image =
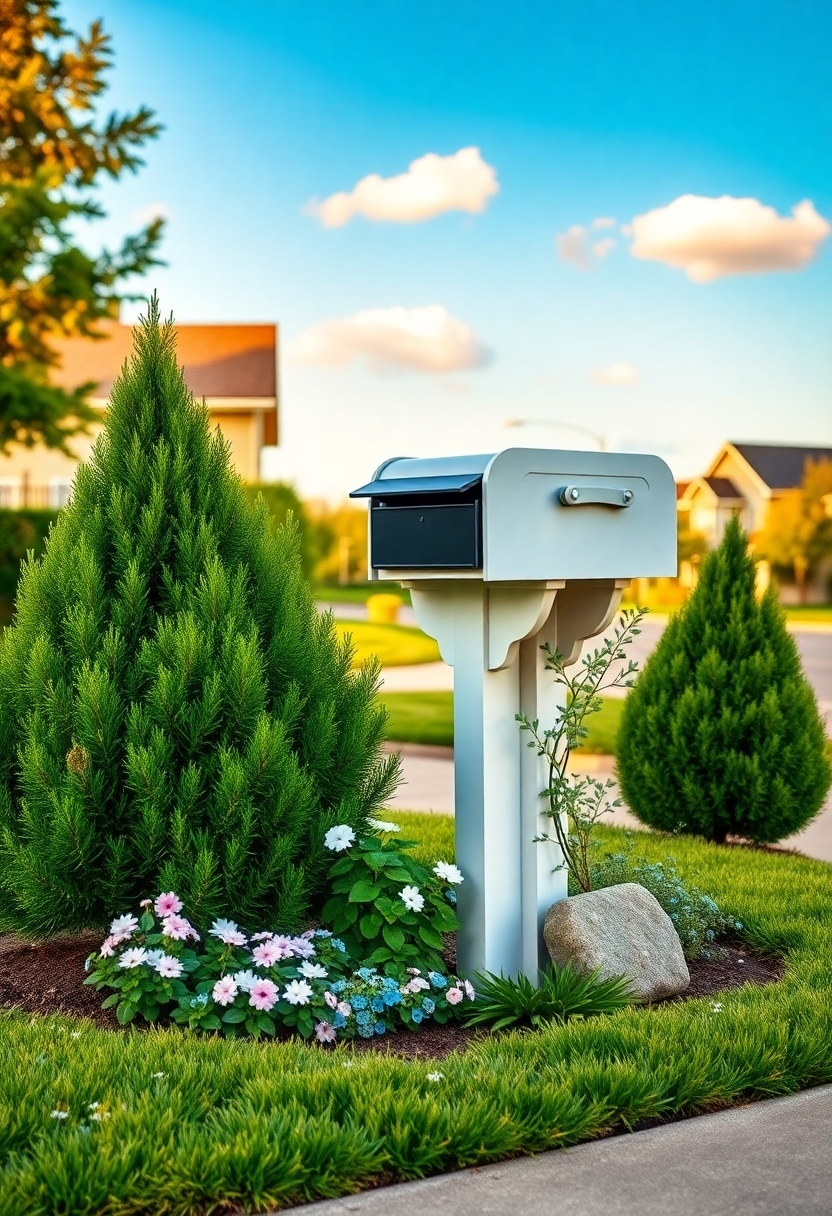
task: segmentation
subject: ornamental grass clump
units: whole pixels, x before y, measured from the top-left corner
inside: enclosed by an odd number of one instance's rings
[[[350,647],[338,641],[331,617],[319,616],[301,570],[297,529],[290,523],[271,532],[264,502],[250,504],[231,464],[227,445],[189,392],[176,359],[173,323],[161,324],[155,297],[135,337],[134,352],[113,387],[104,430],[76,476],[71,500],[51,531],[44,555],[24,565],[14,620],[0,644],[0,928],[39,936],[103,925],[149,890],[174,890],[203,925],[230,907],[244,921],[295,932],[321,909],[327,858],[322,835],[335,823],[357,828],[387,799],[397,780],[396,760],[380,754],[385,715],[376,702],[378,666],[370,662],[354,673]]]
[[[747,539],[737,519],[731,519],[720,547],[705,559],[698,584],[682,610],[673,617],[625,703],[617,740],[617,764],[622,796],[632,811],[644,823],[661,831],[684,831],[721,843],[731,834],[759,843],[776,842],[803,828],[821,809],[832,778],[832,769],[825,753],[825,731],[812,688],[807,681],[773,586],[759,600],[755,593],[755,563],[747,548]]]

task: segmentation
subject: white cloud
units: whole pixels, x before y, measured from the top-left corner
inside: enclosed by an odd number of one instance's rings
[[[291,346],[290,354],[295,362],[333,366],[345,365],[358,358],[365,358],[370,369],[376,371],[404,368],[429,373],[439,373],[481,367],[491,360],[490,352],[481,345],[471,327],[451,316],[443,305],[434,304],[410,309],[399,306],[383,309],[365,309],[351,317],[330,319],[305,331]]]
[[[412,223],[427,220],[448,211],[458,210],[476,214],[484,211],[489,198],[500,192],[495,168],[483,161],[478,147],[466,147],[447,157],[429,153],[411,162],[406,172],[387,179],[373,173],[360,180],[351,192],[339,192],[322,201],[313,199],[304,207],[307,213],[316,216],[324,227],[334,228],[344,226],[358,214],[372,220],[400,223]]]
[[[613,217],[598,217],[592,221],[591,227],[594,229],[607,229],[615,227],[617,220]]]
[[[627,385],[635,383],[638,379],[638,373],[632,365],[624,362],[614,362],[605,368],[596,370],[591,373],[591,379],[597,383],[611,385]]]
[[[660,261],[670,266],[684,270],[691,282],[706,283],[725,276],[800,269],[813,259],[820,244],[829,236],[832,227],[815,209],[811,201],[804,201],[793,207],[791,217],[782,216],[756,199],[725,196],[718,198],[684,195],[665,206],[636,217],[632,221],[633,242],[629,251],[637,258]]]
[[[170,209],[165,203],[157,202],[148,205],[134,212],[131,217],[132,222],[143,225],[147,225],[158,219],[168,220],[172,217]]]
[[[587,231],[582,225],[573,225],[566,231],[557,235],[555,239],[558,255],[563,260],[582,270],[590,269],[591,263],[587,246]]]
[[[612,238],[605,238],[592,244],[592,252],[597,259],[602,260],[617,246],[617,241]]]

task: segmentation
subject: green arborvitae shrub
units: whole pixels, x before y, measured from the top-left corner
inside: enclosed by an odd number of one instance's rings
[[[640,821],[660,830],[686,832],[723,842],[730,833],[760,843],[778,841],[804,827],[821,808],[832,777],[825,753],[825,734],[812,689],[806,679],[772,587],[759,601],[755,595],[755,565],[738,520],[731,520],[720,547],[705,559],[698,584],[682,610],[672,618],[625,705],[617,741],[618,770],[623,797]]]
[[[216,914],[293,929],[320,908],[324,874],[331,857],[323,848],[323,834],[337,822],[359,827],[388,797],[397,780],[397,764],[379,753],[385,714],[376,701],[377,667],[352,671],[350,649],[338,643],[331,618],[318,615],[301,571],[297,528],[270,528],[265,503],[250,504],[230,464],[227,445],[194,401],[176,364],[173,325],[161,325],[155,298],[135,338],[134,354],[114,385],[106,425],[89,462],[79,467],[71,501],[52,530],[44,555],[24,565],[15,618],[0,646],[0,928],[42,935],[102,924],[150,892],[175,889],[201,922]]]

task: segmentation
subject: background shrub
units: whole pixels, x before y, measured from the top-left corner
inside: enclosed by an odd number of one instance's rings
[[[775,842],[801,829],[821,808],[832,777],[825,751],[825,733],[813,692],[802,672],[799,657],[772,586],[758,602],[755,593],[755,565],[739,522],[732,518],[720,547],[704,560],[700,580],[684,608],[673,617],[625,703],[617,743],[618,770],[623,797],[640,821],[664,831],[680,830],[723,842],[730,833],[758,842]]]
[[[323,835],[336,822],[360,827],[396,784],[396,760],[379,755],[385,715],[376,702],[377,666],[352,672],[350,648],[337,640],[331,618],[318,616],[300,566],[296,527],[271,529],[265,504],[250,505],[230,465],[227,446],[190,395],[176,361],[172,324],[160,325],[156,300],[136,337],[134,355],[113,387],[107,421],[88,464],[79,467],[71,503],[61,512],[42,557],[25,564],[19,587],[16,618],[0,644],[0,928],[42,934],[104,924],[114,912],[133,905],[147,890],[178,890],[200,924],[219,913],[290,930],[318,910],[325,867]]]
[[[50,526],[57,516],[57,511],[49,509],[13,509],[0,508],[0,625],[8,623],[13,615],[15,595],[22,564],[29,550],[33,550],[36,556],[42,555]]]

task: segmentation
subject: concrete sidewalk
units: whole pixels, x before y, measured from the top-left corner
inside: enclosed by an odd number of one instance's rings
[[[680,1216],[829,1216],[832,1211],[832,1085],[794,1095],[544,1154],[380,1189],[304,1207],[311,1216],[383,1216],[398,1212],[423,1216]]]

